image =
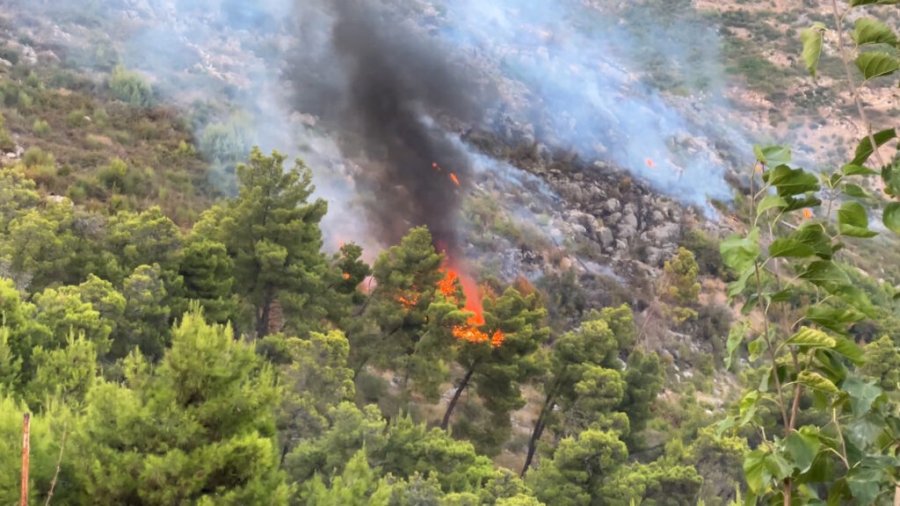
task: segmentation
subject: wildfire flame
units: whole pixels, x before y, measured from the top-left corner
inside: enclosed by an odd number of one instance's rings
[[[418,303],[418,297],[416,296],[406,297],[401,295],[397,297],[397,301],[404,306],[407,310],[415,307]]]
[[[458,325],[453,327],[452,332],[455,338],[477,344],[489,341],[491,346],[495,348],[501,346],[505,338],[504,332],[497,330],[490,335],[480,329],[485,323],[479,289],[474,279],[450,267],[444,267],[445,277],[438,282],[438,288],[443,295],[449,298],[456,298],[456,281],[461,287],[466,299],[465,309],[474,314],[467,321],[465,325]]]
[[[449,176],[452,182],[457,186],[461,186],[458,178],[454,172],[450,172]]]

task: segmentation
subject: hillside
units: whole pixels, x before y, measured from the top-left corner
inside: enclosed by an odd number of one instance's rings
[[[847,81],[829,2],[496,0],[334,0],[241,2],[228,0],[101,0],[88,3],[0,0],[0,449],[0,503],[20,497],[21,413],[31,412],[31,497],[61,504],[707,504],[750,502],[891,504],[896,483],[900,314],[895,304],[900,278],[896,121],[900,108],[895,72],[862,81],[854,65]],[[845,16],[846,58],[871,51],[896,59],[900,11],[890,2],[866,2]],[[815,78],[807,70],[800,33],[815,22],[826,25]],[[882,147],[871,150],[856,98]],[[876,18],[860,50],[853,26]]]

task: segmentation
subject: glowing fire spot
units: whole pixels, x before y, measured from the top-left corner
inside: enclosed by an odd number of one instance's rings
[[[652,169],[655,168],[655,163],[653,159],[647,158],[645,161],[647,167]]]
[[[407,297],[403,296],[398,296],[396,300],[408,310],[414,308],[418,303],[418,297],[416,296]]]
[[[444,268],[445,275],[443,279],[438,282],[438,289],[447,298],[456,298],[456,282],[458,281],[466,298],[465,309],[474,314],[467,321],[465,325],[457,325],[452,328],[452,334],[457,339],[477,344],[489,342],[492,347],[498,347],[502,345],[505,338],[503,331],[497,330],[490,335],[480,329],[485,323],[479,289],[474,279],[451,268]]]
[[[451,180],[456,186],[460,186],[460,182],[458,178],[455,173],[451,172],[449,175],[449,176]]]
[[[813,218],[814,214],[811,208],[803,208],[802,213],[803,218],[807,220],[809,220]]]
[[[345,280],[349,280],[351,277],[350,273],[346,272],[343,272],[342,274],[342,278]]]

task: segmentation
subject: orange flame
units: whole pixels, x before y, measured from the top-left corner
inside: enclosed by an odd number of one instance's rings
[[[397,301],[401,304],[408,310],[414,307],[418,304],[418,296],[415,295],[410,297],[400,296],[397,297]]]
[[[351,277],[350,273],[346,272],[343,272],[342,274],[342,278],[345,280],[349,280]]]
[[[813,218],[814,214],[811,208],[803,208],[802,213],[802,215],[805,220],[809,220]]]
[[[449,175],[449,176],[453,183],[457,186],[461,186],[458,178],[455,173],[451,172]]]
[[[485,323],[479,289],[474,279],[450,267],[444,267],[445,277],[438,282],[438,288],[443,295],[449,298],[454,298],[456,294],[456,281],[461,287],[466,299],[465,309],[473,314],[467,321],[465,325],[458,325],[453,327],[452,334],[457,339],[477,344],[489,342],[493,348],[501,346],[505,338],[504,332],[496,329],[491,336],[480,329]]]
[[[645,162],[648,168],[655,168],[655,162],[651,158],[647,158]]]

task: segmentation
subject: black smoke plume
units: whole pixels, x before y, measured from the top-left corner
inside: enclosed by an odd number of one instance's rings
[[[318,116],[323,124],[338,137],[342,153],[363,169],[355,177],[373,231],[388,243],[397,242],[412,226],[427,225],[435,238],[435,243],[451,252],[458,247],[455,223],[463,190],[471,181],[470,160],[464,149],[448,133],[448,123],[452,122],[456,129],[463,129],[480,119],[487,91],[470,77],[472,70],[452,58],[453,51],[442,46],[422,28],[369,0],[332,0],[316,13],[321,17],[310,17],[297,29],[302,33],[314,33],[310,25],[329,19],[328,49],[315,55],[299,54],[292,75],[298,109]],[[309,2],[297,7],[302,22],[304,13],[310,13]],[[461,182],[459,187],[453,180],[451,173]]]

